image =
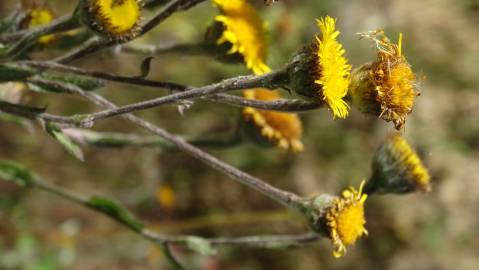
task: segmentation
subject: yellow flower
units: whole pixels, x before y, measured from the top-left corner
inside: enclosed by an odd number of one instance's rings
[[[335,39],[339,36],[339,31],[335,30],[335,19],[328,17],[317,20],[321,32],[321,36],[317,36],[314,46],[316,50],[314,70],[314,74],[315,82],[319,96],[325,101],[335,117],[346,118],[348,114],[348,105],[343,99],[347,93],[350,80],[350,73],[351,67],[344,56],[345,51],[340,43]]]
[[[43,8],[37,8],[39,9],[34,9],[30,12],[27,20],[28,22],[28,28],[32,28],[36,27],[50,23],[53,19],[53,15],[51,11],[49,9]],[[54,41],[55,39],[55,35],[50,34],[42,36],[38,39],[38,43],[43,44],[48,44]]]
[[[219,45],[225,43],[232,44],[228,54],[241,54],[248,68],[252,70],[256,74],[262,74],[270,71],[270,68],[265,64],[265,60],[267,52],[266,29],[266,24],[262,20],[256,10],[245,0],[213,0],[213,3],[219,8],[221,15],[216,15],[215,20],[224,26],[224,30],[216,43]]]
[[[335,248],[333,254],[336,257],[342,257],[346,252],[346,247],[355,243],[358,238],[367,235],[367,231],[364,226],[366,222],[364,215],[364,203],[368,195],[362,193],[364,182],[363,180],[358,192],[355,188],[351,187],[343,192],[341,197],[335,198],[331,207],[327,211],[325,218],[327,231],[332,242]]]
[[[247,107],[243,109],[244,119],[248,122],[252,123],[255,127],[259,129],[260,135],[268,141],[281,148],[286,150],[290,150],[294,152],[299,152],[303,150],[303,145],[301,141],[302,131],[302,124],[300,119],[297,114],[272,111],[263,110]],[[265,101],[269,101],[281,98],[279,92],[260,88],[258,89],[245,90],[244,93],[245,98]]]
[[[82,20],[89,28],[101,34],[106,35],[113,39],[117,40],[130,39],[136,36],[140,31],[139,23],[141,19],[141,14],[142,2],[139,0],[83,0],[84,4],[82,9],[83,13]]]
[[[351,85],[351,92],[354,104],[361,110],[366,113],[372,113],[377,115],[386,121],[392,121],[398,130],[404,127],[407,115],[412,111],[415,97],[420,95],[416,88],[416,77],[405,57],[402,52],[402,34],[399,35],[399,39],[397,44],[393,43],[386,37],[382,31],[373,31],[375,32],[362,33],[361,36],[369,38],[375,42],[377,49],[377,58],[375,62],[367,64],[353,72],[353,82]]]
[[[405,139],[399,134],[392,134],[387,139],[377,150],[373,160],[373,175],[366,186],[367,193],[406,193],[418,190],[425,192],[431,191],[430,180],[430,175],[417,154]]]
[[[174,207],[176,203],[176,196],[174,191],[170,185],[163,185],[159,186],[156,192],[156,198],[160,205],[166,210],[172,210]]]

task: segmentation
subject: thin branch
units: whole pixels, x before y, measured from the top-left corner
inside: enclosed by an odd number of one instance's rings
[[[226,245],[268,248],[280,246],[296,246],[313,242],[319,240],[320,236],[314,233],[306,233],[293,235],[288,234],[282,235],[260,235],[237,237],[200,238],[213,246]],[[184,245],[189,243],[192,238],[198,238],[198,236],[186,235],[167,235],[158,233],[148,228],[144,228],[140,230],[136,230],[113,215],[104,215],[113,221],[123,225],[127,228],[154,243],[162,245],[169,244],[180,244]],[[35,179],[32,186],[81,206],[86,207],[98,213],[105,214],[101,209],[93,206],[89,201],[88,197],[80,195],[54,185],[45,182],[39,179]]]
[[[21,37],[17,42],[10,47],[4,55],[0,55],[0,58],[14,57],[19,54],[28,49],[31,45],[35,43],[37,39],[44,35],[70,30],[79,26],[79,23],[76,17],[69,15],[58,18],[50,24],[42,26],[40,26],[24,32],[17,32],[13,34],[9,37],[4,38],[15,39]]]
[[[144,79],[139,77],[122,76],[111,73],[90,70],[64,65],[49,61],[19,61],[15,64],[26,65],[43,70],[50,71],[54,71],[66,73],[71,73],[115,82],[135,85],[152,87],[157,88],[162,88],[174,91],[183,91],[189,87],[177,83],[160,81]]]
[[[183,139],[172,134],[155,125],[129,113],[121,115],[125,118],[159,136],[183,151],[200,160],[209,166],[231,177],[241,183],[260,192],[281,204],[285,206],[300,212],[304,210],[306,202],[296,194],[279,189],[261,180],[238,169],[203,151],[187,142]],[[71,85],[60,85],[68,92],[75,93],[85,98],[98,105],[115,110],[118,107],[98,94],[84,91],[78,87]]]
[[[161,23],[170,16],[176,12],[186,10],[206,0],[177,0],[167,3],[157,14],[151,18],[143,25],[139,34],[136,38],[141,36],[148,32]],[[100,50],[117,44],[117,42],[113,40],[102,38],[94,38],[88,42],[83,46],[63,56],[54,59],[55,62],[64,63],[68,63],[87,55],[94,53]]]
[[[211,55],[215,53],[214,49],[211,45],[198,43],[200,44],[177,44],[166,46],[140,45],[125,45],[119,46],[118,52],[122,52],[135,54],[152,55],[172,54],[191,55]]]
[[[70,121],[62,121],[62,123],[68,123],[78,126],[88,126],[98,120],[125,114],[136,111],[143,110],[177,102],[182,100],[201,97],[217,93],[241,89],[246,89],[258,87],[270,88],[274,89],[280,87],[285,84],[285,80],[287,80],[287,75],[285,69],[281,70],[275,71],[259,76],[240,76],[224,80],[220,82],[202,87],[189,89],[188,90],[157,98],[120,107],[113,108],[95,113],[89,114],[72,116]],[[34,83],[38,83],[44,85],[48,85],[57,89],[64,89],[68,92],[70,88],[63,83],[37,78],[32,78],[27,81]],[[84,120],[80,121],[82,117]]]
[[[324,105],[320,102],[314,101],[310,101],[295,99],[279,99],[271,101],[265,101],[248,99],[233,95],[225,94],[216,94],[209,96],[205,97],[205,99],[216,102],[237,106],[242,107],[251,107],[266,110],[278,111],[289,112],[301,112],[308,111],[320,108]]]

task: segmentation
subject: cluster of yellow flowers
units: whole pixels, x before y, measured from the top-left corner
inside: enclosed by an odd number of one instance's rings
[[[387,121],[392,121],[398,131],[404,127],[407,115],[411,113],[418,91],[416,85],[416,77],[402,51],[402,34],[397,44],[390,41],[381,30],[360,34],[376,43],[377,59],[353,70],[346,57],[344,48],[338,41],[339,32],[336,28],[336,19],[327,16],[316,21],[320,32],[308,46],[299,52],[288,65],[289,87],[297,93],[322,103],[332,112],[333,118],[347,118],[349,111],[348,100],[362,112],[375,115]],[[340,258],[346,251],[346,246],[354,244],[358,238],[367,235],[365,227],[364,205],[367,195],[376,191],[397,193],[413,191],[417,188],[424,191],[429,191],[429,176],[419,158],[406,141],[399,137],[394,137],[379,149],[374,162],[374,175],[367,183],[363,181],[359,189],[350,188],[344,191],[341,196],[335,197],[321,217],[323,228],[335,247],[333,255]],[[218,8],[220,14],[215,17],[215,23],[221,25],[221,32],[215,41],[215,46],[228,46],[227,54],[240,56],[249,70],[258,75],[270,72],[270,68],[266,63],[268,44],[266,36],[267,26],[253,6],[245,0],[212,0],[213,5]],[[138,0],[81,0],[80,13],[82,22],[93,31],[116,40],[131,39],[139,33],[142,2]],[[298,152],[303,150],[301,139],[303,131],[301,120],[297,114],[263,110],[247,107],[243,109],[243,121],[255,129],[257,134],[268,143],[289,151]],[[281,98],[280,92],[261,88],[244,90],[244,98],[265,101],[269,101]],[[40,25],[50,21],[53,17],[40,10],[31,14],[30,26]],[[159,193],[159,200],[165,205],[172,205],[174,200],[169,189],[162,189]],[[39,42],[46,42],[51,37],[45,36]],[[267,5],[271,4],[275,0],[264,0]],[[395,181],[383,181],[387,177]],[[391,171],[396,177],[390,178]]]

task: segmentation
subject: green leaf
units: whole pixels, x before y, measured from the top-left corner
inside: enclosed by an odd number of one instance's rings
[[[3,64],[0,64],[0,82],[16,81],[20,81],[36,73],[36,70],[29,67],[18,65],[16,64],[7,63]]]
[[[144,226],[143,222],[139,220],[127,209],[121,205],[119,203],[107,198],[98,196],[92,196],[86,205],[97,210],[111,217],[138,232],[142,230]]]
[[[62,130],[51,124],[47,124],[46,127],[47,131],[65,148],[68,152],[81,161],[84,161],[84,156],[82,151],[80,147],[75,143],[66,135],[62,132]]]
[[[203,238],[199,237],[192,236],[187,238],[186,243],[187,247],[194,251],[195,251],[203,255],[212,256],[217,254],[217,250],[213,247],[209,241]]]
[[[138,76],[136,77],[139,78],[144,78],[148,76],[150,72],[151,65],[151,61],[155,58],[153,57],[148,57],[144,59],[141,64],[140,69],[141,74]]]
[[[39,81],[31,82],[33,81],[28,82],[28,85],[31,90],[38,92],[45,92],[64,93],[66,92],[63,87],[60,86],[64,84],[71,84],[79,87],[83,90],[88,91],[92,91],[96,89],[105,85],[104,81],[97,79],[79,75],[64,74],[62,73],[47,72],[39,75],[35,76],[35,78],[39,78],[45,80],[58,83],[59,87],[52,85],[48,84],[44,84]]]
[[[36,177],[29,171],[25,167],[13,161],[5,160],[0,160],[0,179],[14,182],[22,186],[31,187],[35,182]]]

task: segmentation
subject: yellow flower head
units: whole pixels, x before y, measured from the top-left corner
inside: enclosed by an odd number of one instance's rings
[[[270,71],[270,69],[265,63],[267,51],[266,30],[265,22],[263,22],[256,10],[245,0],[213,0],[213,3],[219,8],[221,15],[216,15],[215,20],[223,25],[224,29],[221,35],[217,41],[217,44],[230,43],[231,47],[227,54],[241,54],[248,68],[252,70],[256,74],[262,74]]]
[[[303,150],[303,145],[301,141],[302,131],[302,124],[300,119],[297,114],[263,110],[249,107],[243,108],[243,115],[246,122],[250,122],[258,129],[261,136],[271,143],[283,149],[295,152],[299,152]],[[250,90],[245,90],[244,93],[245,98],[265,101],[269,101],[281,98],[278,92],[265,89],[252,89]]]
[[[355,243],[358,238],[367,235],[367,231],[364,226],[366,222],[364,215],[364,203],[368,195],[362,193],[364,182],[363,180],[358,192],[355,188],[351,187],[343,192],[341,197],[334,199],[332,206],[327,211],[325,218],[327,231],[332,242],[335,248],[333,255],[336,257],[342,257],[346,252],[346,247]]]
[[[32,28],[44,25],[50,23],[53,19],[54,18],[52,13],[49,9],[45,8],[36,8],[32,10],[31,10],[28,17],[27,22],[28,20],[28,28]],[[47,44],[49,44],[55,40],[55,35],[50,34],[42,36],[38,39],[38,43],[46,45]]]
[[[362,33],[361,36],[369,38],[375,42],[377,49],[377,58],[375,62],[368,64],[359,69],[367,73],[355,72],[351,89],[353,99],[361,110],[361,104],[376,103],[377,108],[370,112],[377,114],[386,121],[392,121],[398,130],[404,126],[407,116],[412,110],[415,98],[419,93],[416,88],[416,77],[405,57],[402,52],[402,34],[399,35],[399,40],[397,44],[393,43],[386,37],[382,31],[373,31],[375,32]]]
[[[406,193],[418,190],[425,192],[431,191],[430,180],[430,175],[417,154],[405,139],[399,134],[392,134],[387,139],[377,150],[373,160],[373,175],[365,188],[370,193]]]
[[[164,185],[159,186],[156,192],[156,198],[160,205],[166,210],[171,210],[175,207],[176,203],[176,196],[175,192],[171,186],[166,184]]]
[[[318,95],[325,101],[329,108],[333,113],[334,117],[346,118],[348,114],[348,105],[343,99],[347,93],[350,80],[350,73],[351,67],[344,56],[345,51],[340,43],[336,39],[340,33],[335,28],[335,19],[328,16],[317,20],[318,24],[321,31],[321,35],[316,37],[316,43],[314,43],[315,53],[315,64],[313,68],[315,83],[317,87]]]
[[[83,0],[84,4],[82,9],[84,16],[82,16],[82,21],[90,28],[96,32],[108,36],[113,39],[117,40],[130,39],[134,37],[138,34],[140,29],[139,25],[141,18],[141,14],[142,2],[139,0]]]

